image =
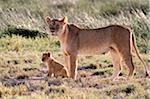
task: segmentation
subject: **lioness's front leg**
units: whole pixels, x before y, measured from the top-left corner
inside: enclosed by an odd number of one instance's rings
[[[69,73],[69,77],[72,77],[70,78],[76,79],[77,71],[76,61],[77,55],[71,54],[67,55],[65,55],[65,60]]]
[[[62,54],[64,54],[65,66],[67,68],[68,72],[68,76],[70,77],[70,68],[68,64],[68,55],[64,53]]]

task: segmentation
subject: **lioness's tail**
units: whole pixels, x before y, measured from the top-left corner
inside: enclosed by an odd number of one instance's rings
[[[145,76],[149,76],[148,70],[147,66],[143,60],[140,56],[138,49],[136,45],[136,41],[134,36],[132,32],[132,41],[133,47],[138,57],[141,61],[144,67],[145,71]]]

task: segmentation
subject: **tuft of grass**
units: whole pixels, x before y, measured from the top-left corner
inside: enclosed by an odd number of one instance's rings
[[[138,96],[134,95],[141,92],[138,92],[139,89],[140,91],[140,87],[142,91],[143,90],[142,86],[138,84],[128,83],[130,84],[121,84],[118,86],[117,84],[115,87],[111,87],[104,90],[105,94],[112,97],[116,97],[120,98],[127,97],[135,97],[133,98],[137,97],[136,98],[140,97],[140,96]],[[144,97],[144,93],[143,96],[141,96],[142,97]],[[142,94],[142,92],[140,93]],[[118,94],[119,93],[121,94]]]
[[[136,86],[132,85],[129,85],[127,86],[121,90],[122,92],[127,94],[128,95],[132,93],[134,93],[135,89],[136,91]]]

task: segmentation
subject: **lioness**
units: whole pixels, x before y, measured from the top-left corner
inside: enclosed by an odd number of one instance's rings
[[[114,73],[112,76],[113,80],[114,79],[118,76],[121,71],[121,61],[123,60],[127,66],[129,70],[128,77],[131,77],[134,71],[134,65],[133,65],[131,52],[132,48],[133,47],[137,55],[143,64],[145,69],[145,74],[148,75],[148,71],[146,66],[139,54],[137,49],[135,40],[132,33],[131,33],[129,29],[119,25],[111,25],[106,27],[94,29],[82,29],[72,24],[68,24],[68,18],[66,17],[60,20],[58,19],[51,19],[48,17],[46,17],[46,21],[50,30],[51,34],[58,37],[60,41],[62,51],[63,51],[66,64],[67,67],[69,71],[69,76],[75,79],[76,79],[77,69],[76,63],[77,55],[82,54],[92,54],[105,53],[109,51],[112,57],[113,64],[114,68]]]
[[[62,65],[54,60],[51,56],[50,53],[43,53],[42,57],[42,61],[46,64],[48,65],[48,70],[49,68],[48,75],[48,76],[52,76],[53,73],[54,75],[54,77],[62,76],[63,77],[68,77],[68,72],[67,68]]]

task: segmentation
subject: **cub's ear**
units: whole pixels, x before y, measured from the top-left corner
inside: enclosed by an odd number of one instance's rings
[[[51,22],[51,19],[48,15],[45,19],[45,20],[47,23]]]
[[[48,57],[50,57],[50,53],[48,53]]]
[[[61,21],[67,24],[68,23],[68,19],[66,15]]]

